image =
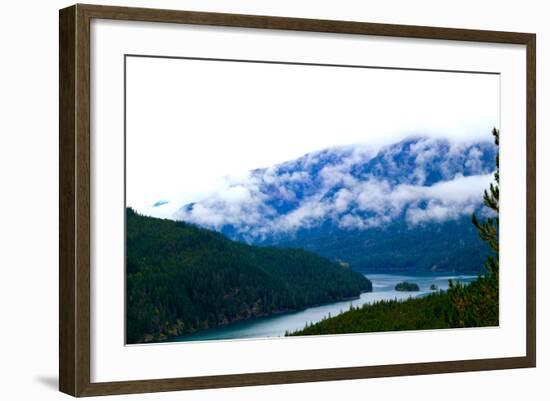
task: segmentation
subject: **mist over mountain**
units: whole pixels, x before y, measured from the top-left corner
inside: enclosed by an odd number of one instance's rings
[[[482,193],[491,181],[495,166],[496,146],[491,142],[458,142],[435,138],[413,137],[393,144],[374,152],[364,145],[349,146],[326,149],[269,168],[253,170],[246,177],[229,182],[226,187],[197,202],[185,205],[175,214],[174,218],[219,231],[236,240],[254,244],[304,248],[335,260],[347,263],[354,268],[369,271],[435,271],[480,272],[487,252],[470,221],[472,212],[482,212]]]

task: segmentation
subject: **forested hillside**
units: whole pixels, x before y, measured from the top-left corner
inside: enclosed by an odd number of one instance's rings
[[[480,195],[491,179],[497,147],[488,141],[474,142],[460,142],[424,137],[413,137],[385,146],[375,153],[360,144],[325,149],[267,168],[253,170],[244,178],[234,180],[204,199],[183,206],[173,217],[224,233],[232,239],[256,245],[305,249],[330,259],[347,263],[351,268],[368,272],[419,274],[434,271],[473,274],[484,273],[483,263],[490,251],[480,240],[470,217],[483,207]]]
[[[276,242],[277,246],[302,248],[333,260],[340,260],[349,264],[351,268],[367,273],[397,273],[414,274],[430,272],[451,272],[459,274],[485,274],[483,263],[491,249],[479,239],[478,234],[471,222],[471,216],[435,224],[420,225],[411,230],[404,222],[394,222],[385,226],[362,231],[349,231],[336,229],[330,226],[298,231],[294,236]],[[266,241],[264,244],[275,245]]]
[[[409,299],[404,301],[393,300],[389,301],[383,301],[373,304],[367,304],[359,308],[353,308],[337,316],[325,319],[315,324],[308,325],[302,330],[287,334],[291,336],[376,332],[410,330],[434,329],[449,328],[448,316],[453,308],[447,293],[439,292],[422,297]]]
[[[373,290],[371,284],[362,274],[304,250],[252,246],[232,241],[221,234],[186,223],[141,216],[128,207],[126,212],[127,286],[127,343],[134,343],[155,341],[233,322],[355,297],[362,292]]]
[[[442,291],[423,296],[402,301],[383,301],[373,304],[366,304],[359,308],[353,308],[337,316],[325,319],[315,324],[308,325],[302,330],[286,334],[292,336],[355,333],[452,328],[465,327],[477,327],[498,326],[498,307],[488,296],[487,287],[492,278],[480,277],[471,284],[464,286],[453,286],[448,292]],[[466,313],[457,307],[457,296],[461,299],[476,300],[476,304],[469,303]]]

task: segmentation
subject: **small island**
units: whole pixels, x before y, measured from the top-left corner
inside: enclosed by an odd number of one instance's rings
[[[418,285],[415,283],[403,282],[396,284],[395,289],[397,291],[418,291],[420,290]]]
[[[433,291],[437,291],[438,289],[437,285],[433,284],[430,285],[430,290]]]

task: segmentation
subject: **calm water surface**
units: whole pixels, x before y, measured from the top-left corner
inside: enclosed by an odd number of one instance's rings
[[[330,315],[335,316],[348,310],[351,304],[356,307],[382,300],[400,300],[425,295],[431,292],[429,288],[433,283],[441,290],[446,290],[448,286],[448,280],[459,281],[463,283],[473,282],[478,276],[461,275],[455,276],[437,276],[433,275],[417,276],[411,276],[388,274],[367,274],[373,285],[373,292],[364,293],[357,299],[349,301],[338,302],[310,308],[301,311],[281,314],[274,316],[235,323],[221,327],[205,330],[185,336],[170,339],[171,342],[178,341],[190,341],[223,340],[242,338],[275,337],[283,337],[286,331],[290,332],[303,329],[306,323],[315,323]],[[420,288],[420,292],[400,292],[394,290],[395,284],[404,281],[416,283]]]

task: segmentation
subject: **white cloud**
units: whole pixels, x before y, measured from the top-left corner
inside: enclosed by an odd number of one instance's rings
[[[336,212],[341,213],[345,211],[349,208],[350,204],[354,199],[354,194],[349,190],[345,188],[339,190],[335,196],[333,205]]]
[[[486,138],[499,120],[499,77],[491,75],[389,70],[355,69],[267,64],[225,63],[162,59],[130,58],[127,62],[127,203],[143,213],[167,216],[179,205],[199,201],[225,185],[223,177],[242,174],[253,169],[271,166],[323,149],[365,143],[372,151],[414,133],[434,138],[444,137],[461,142]],[[338,171],[326,171],[336,179],[350,179]],[[153,210],[150,206],[161,199],[171,202]],[[315,163],[316,154],[305,159],[305,165]],[[422,181],[422,170],[418,170],[418,179]],[[421,154],[420,159],[426,159],[430,154]],[[399,88],[398,94],[387,87]],[[247,79],[227,79],[236,76]]]
[[[327,204],[323,202],[316,202],[312,200],[305,202],[298,208],[268,223],[266,227],[266,231],[271,232],[279,232],[294,231],[300,228],[309,228],[325,218],[330,211]]]
[[[309,169],[321,160],[319,155],[306,155],[302,161],[303,170],[297,170],[300,161],[276,166],[235,179],[227,177],[226,186],[207,196],[190,210],[181,210],[176,218],[219,229],[225,225],[232,225],[243,237],[260,236],[281,232],[292,232],[302,228],[311,228],[329,218],[342,229],[366,229],[383,225],[403,216],[410,226],[431,222],[441,222],[471,214],[480,205],[483,191],[493,179],[493,174],[483,174],[464,177],[461,173],[447,181],[441,181],[429,186],[422,180],[411,183],[392,184],[388,180],[369,176],[360,181],[350,173],[358,165],[363,166],[372,156],[366,152],[359,159],[356,152],[337,149],[327,157],[340,156],[335,163],[310,176]],[[414,174],[425,174],[426,165],[435,155],[436,143],[427,141],[413,149],[417,162]],[[282,202],[286,201],[299,202],[289,211],[279,214],[268,202]],[[466,160],[477,163],[476,168],[481,171],[481,152],[473,146]],[[306,189],[307,195],[298,199],[292,187],[297,183]],[[385,151],[394,155],[391,148]],[[446,167],[450,175],[451,169]]]
[[[436,184],[421,191],[421,195],[418,199],[406,212],[406,220],[409,224],[414,225],[427,222],[441,222],[456,219],[463,216],[471,215],[481,202],[481,195],[493,178],[492,174],[464,177],[460,176],[451,181]],[[424,201],[428,204],[424,207],[418,206],[419,201]]]
[[[470,150],[468,159],[465,163],[465,166],[473,171],[478,172],[482,169],[482,162],[481,158],[483,154],[478,148],[474,147]]]

